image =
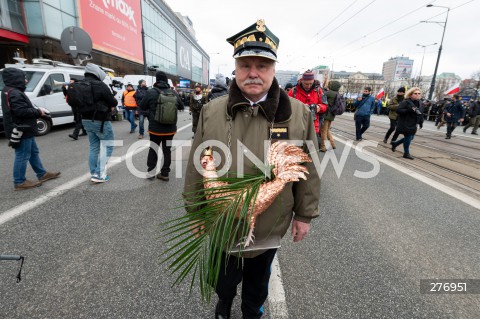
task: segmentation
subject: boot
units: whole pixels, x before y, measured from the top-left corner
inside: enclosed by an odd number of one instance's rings
[[[220,299],[219,299],[216,306],[215,313],[215,319],[230,319],[231,315],[231,309],[233,301],[224,301]]]
[[[14,187],[15,191],[19,190],[23,190],[40,186],[42,183],[42,181],[35,181],[25,180],[24,182],[20,184],[16,184]]]
[[[69,134],[68,136],[73,139],[76,140],[78,140],[78,135],[73,134]]]
[[[83,132],[79,135],[82,136],[87,136],[88,135],[86,131],[84,129]]]
[[[403,155],[404,158],[412,160],[415,158],[408,153],[407,153]]]

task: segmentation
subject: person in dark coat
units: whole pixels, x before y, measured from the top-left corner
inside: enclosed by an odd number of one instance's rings
[[[39,186],[45,181],[59,177],[60,172],[49,172],[45,170],[39,156],[39,150],[35,140],[35,135],[37,123],[36,119],[44,115],[43,111],[34,107],[29,99],[25,94],[27,80],[23,70],[15,68],[5,68],[2,73],[3,81],[5,85],[1,93],[1,99],[4,125],[6,136],[10,141],[9,146],[15,149],[15,158],[13,166],[13,181],[15,190],[23,190]],[[27,180],[25,176],[27,167],[28,162],[37,175],[38,181],[33,181]]]
[[[478,135],[477,132],[478,128],[480,125],[480,102],[478,101],[476,102],[472,100],[470,103],[469,112],[470,116],[470,120],[468,124],[463,128],[463,132],[466,133],[467,129],[472,126],[473,126],[472,133],[470,133],[474,135]]]
[[[85,68],[85,80],[91,83],[94,103],[96,107],[96,111],[82,112],[82,122],[84,127],[87,132],[89,140],[89,167],[92,183],[104,183],[109,181],[110,177],[107,175],[106,164],[113,151],[113,146],[114,134],[113,127],[111,123],[112,117],[112,113],[118,102],[108,85],[103,82],[107,74],[97,65],[92,63],[88,63]],[[106,155],[100,153],[102,144],[106,146]]]
[[[415,159],[410,154],[409,146],[414,137],[417,130],[417,124],[421,129],[423,126],[423,113],[421,110],[421,90],[417,87],[413,87],[406,92],[404,100],[399,105],[396,111],[397,113],[397,125],[396,130],[399,134],[403,134],[405,137],[392,143],[392,151],[395,152],[396,148],[402,143],[404,147],[404,153],[403,157],[411,160]]]
[[[463,122],[465,115],[465,110],[463,107],[460,96],[454,94],[453,101],[444,109],[445,119],[447,123],[447,131],[445,139],[450,139],[453,131],[454,131],[458,124],[458,122]]]
[[[226,82],[225,76],[222,74],[217,74],[216,77],[214,86],[211,90],[208,95],[208,101],[210,101],[218,97],[229,94],[228,93],[228,88]]]
[[[139,106],[144,97],[145,96],[148,89],[147,85],[145,80],[142,79],[138,81],[138,86],[135,93],[134,97],[137,105]],[[148,112],[143,111],[139,109],[138,111],[139,115],[139,134],[138,138],[143,140],[144,134],[144,123],[145,117],[148,117]]]
[[[156,175],[157,178],[165,181],[169,181],[169,176],[171,161],[171,142],[177,130],[177,125],[175,124],[170,125],[162,124],[155,120],[155,116],[157,101],[160,93],[159,91],[172,93],[176,96],[177,102],[177,110],[183,110],[184,106],[179,95],[170,88],[166,74],[162,71],[157,71],[156,76],[156,82],[153,86],[153,88],[148,90],[139,107],[141,111],[148,114],[149,125],[148,130],[150,141],[157,145],[157,149],[150,147],[147,159],[147,178],[151,179],[155,178],[155,171],[157,165],[158,157],[157,151],[161,143],[162,146],[163,158],[164,161],[160,173]]]
[[[201,84],[197,83],[195,86],[195,90],[194,91],[190,96],[190,100],[189,107],[192,117],[192,130],[195,135],[196,131],[196,130],[200,115],[201,110],[204,104],[205,106],[206,102],[206,98],[202,93],[202,88]]]
[[[79,113],[75,107],[71,106],[73,115],[74,116],[75,126],[73,133],[68,135],[71,139],[78,140],[78,136],[86,136],[87,134],[83,126],[81,113]],[[68,100],[68,84],[64,84],[62,87],[62,91],[67,102]],[[71,84],[77,82],[77,79],[73,78],[71,78],[69,84]],[[83,134],[79,134],[81,129]]]

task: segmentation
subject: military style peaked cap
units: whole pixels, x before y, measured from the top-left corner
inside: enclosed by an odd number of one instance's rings
[[[234,53],[233,57],[236,58],[250,56],[261,56],[272,60],[277,61],[277,50],[279,43],[279,39],[267,28],[263,19],[260,19],[255,23],[242,31],[227,39],[227,42],[234,46]]]

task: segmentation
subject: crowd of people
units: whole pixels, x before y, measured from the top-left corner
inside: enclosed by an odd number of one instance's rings
[[[337,147],[330,131],[335,118],[343,112],[349,102],[354,113],[355,141],[361,141],[370,124],[371,114],[387,113],[391,124],[382,142],[387,143],[392,133],[391,148],[395,152],[397,147],[403,144],[405,159],[413,159],[409,148],[418,128],[422,128],[424,116],[420,89],[416,86],[406,91],[402,86],[386,106],[387,112],[382,112],[383,108],[372,94],[372,89],[367,86],[355,101],[345,102],[339,93],[341,86],[340,82],[333,80],[322,86],[315,78],[312,71],[306,70],[296,84],[288,84],[282,90],[274,76],[279,40],[261,20],[226,40],[234,47],[235,77],[229,84],[223,75],[217,74],[213,88],[207,93],[198,83],[187,100],[192,118],[193,150],[207,140],[223,141],[233,154],[237,154],[237,144],[241,142],[259,158],[264,158],[264,140],[317,140],[320,153]],[[147,88],[145,80],[140,80],[136,90],[128,83],[121,100],[130,133],[134,133],[139,125],[139,140],[145,137],[144,120],[148,120],[148,133],[151,144],[147,158],[147,179],[169,180],[171,160],[171,141],[177,131],[177,111],[183,110],[187,101],[185,94],[180,95],[169,85],[166,73],[158,70],[153,88]],[[19,190],[35,187],[48,180],[59,177],[60,172],[47,172],[41,163],[34,135],[35,119],[42,115],[42,111],[34,108],[25,94],[25,74],[21,69],[7,68],[3,72],[4,88],[1,95],[5,126],[10,143],[15,150],[14,175],[14,189]],[[255,250],[242,256],[224,254],[222,270],[215,287],[218,298],[215,313],[216,318],[229,318],[233,301],[237,293],[237,285],[243,281],[241,307],[244,318],[259,318],[263,315],[262,307],[267,297],[271,265],[277,248]],[[114,142],[114,132],[111,122],[117,103],[110,89],[103,81],[106,75],[97,65],[90,63],[85,66],[85,80],[91,89],[94,111],[74,110],[76,126],[70,137],[77,141],[80,131],[88,135],[89,145],[88,162],[92,183],[104,183],[109,181],[105,164],[112,153],[113,145],[107,145],[105,154],[101,154],[101,142]],[[312,163],[306,163],[309,172],[308,179],[292,183],[282,191],[281,195],[258,219],[254,240],[259,241],[273,235],[284,236],[290,226],[294,241],[300,241],[308,234],[311,220],[319,215],[320,177]],[[446,122],[447,128],[446,138],[450,139],[458,123],[463,121],[468,110],[470,120],[464,131],[473,126],[472,134],[477,134],[480,118],[480,103],[474,103],[466,110],[458,95],[444,103],[438,119],[438,129]],[[187,195],[201,191],[203,175],[196,168],[194,154],[192,150],[187,165],[184,190]],[[237,156],[232,156],[229,163],[234,170],[243,164],[242,171],[248,174],[255,169],[247,163],[237,162]],[[38,181],[29,181],[24,178],[28,161],[38,176]],[[163,154],[163,162],[160,172],[156,174],[158,159],[157,150],[161,147]],[[185,196],[186,204],[202,199]],[[70,104],[68,89],[64,94]],[[282,128],[281,133],[274,133],[277,128]],[[317,152],[309,152],[311,156],[318,156]],[[140,118],[136,124],[136,114]],[[76,82],[69,85],[75,88]]]

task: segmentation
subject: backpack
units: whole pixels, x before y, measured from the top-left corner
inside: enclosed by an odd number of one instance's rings
[[[344,97],[338,93],[337,93],[333,104],[330,108],[330,111],[335,115],[342,115],[344,112],[346,108],[346,101]]]
[[[156,104],[156,107],[154,120],[161,124],[168,125],[172,125],[177,123],[177,108],[176,106],[177,102],[177,98],[175,94],[171,90],[167,90],[163,91],[158,89],[159,88],[154,88],[159,94]]]
[[[98,111],[103,112],[107,112],[108,108],[104,105],[99,103],[95,103],[94,99],[93,88],[91,82],[84,79],[73,83],[69,84],[67,92],[67,102],[74,110],[74,112],[83,113],[96,112]]]

